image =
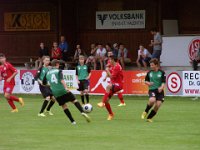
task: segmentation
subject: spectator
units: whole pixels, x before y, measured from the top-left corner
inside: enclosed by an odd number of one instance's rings
[[[142,64],[143,65],[145,69],[146,71],[147,69],[148,64],[149,66],[149,62],[151,59],[151,55],[149,51],[145,48],[143,47],[145,46],[141,45],[139,47],[137,61],[136,62],[139,69],[141,69]]]
[[[96,58],[98,62],[99,60],[101,69],[102,71],[104,69],[103,65],[104,67],[104,61],[106,54],[106,50],[103,46],[102,44],[98,44],[98,48],[96,54]]]
[[[104,64],[107,64],[108,57],[108,53],[112,52],[113,55],[113,51],[110,44],[108,42],[105,46],[106,52],[106,56],[104,60]]]
[[[62,60],[67,61],[68,60],[67,56],[68,57],[69,46],[67,42],[66,41],[64,36],[62,36],[60,37],[61,43],[60,41],[59,48],[61,49],[62,55]]]
[[[117,43],[114,43],[113,46],[113,54],[116,59],[118,56],[118,52],[119,48]]]
[[[86,64],[91,64],[92,62],[94,69],[95,71],[96,69],[96,60],[95,55],[96,57],[96,53],[97,47],[96,49],[96,44],[91,44],[91,48],[90,55],[88,58],[86,62]]]
[[[37,69],[41,67],[42,67],[42,57],[45,56],[49,56],[49,51],[47,47],[46,48],[43,42],[40,43],[39,57],[35,62],[35,68]]]
[[[151,42],[150,46],[154,47],[153,48],[152,58],[157,58],[160,62],[160,58],[162,51],[162,37],[156,28],[152,28],[154,29],[151,29],[151,33],[154,37],[154,40],[151,40]]]
[[[81,49],[80,45],[78,44],[77,43],[76,48],[74,56],[74,60],[77,64],[79,60],[79,56],[82,55],[86,57],[86,53],[82,50]]]
[[[124,44],[120,43],[122,44],[119,44],[118,58],[120,62],[123,69],[125,69],[125,63],[130,63],[131,61],[129,57],[128,59],[128,51],[124,46]]]
[[[51,52],[51,59],[58,59],[58,60],[62,59],[62,53],[60,48],[58,47],[58,43],[57,42],[53,42],[53,46]]]
[[[200,63],[200,44],[198,48],[198,49],[195,53],[193,57],[192,63],[193,69],[194,71],[198,70],[198,63]]]

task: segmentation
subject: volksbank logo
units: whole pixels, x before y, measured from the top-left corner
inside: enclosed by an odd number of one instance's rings
[[[108,15],[106,14],[101,14],[103,15],[99,14],[97,15],[99,20],[100,20],[102,25],[103,25],[105,20],[107,19]]]

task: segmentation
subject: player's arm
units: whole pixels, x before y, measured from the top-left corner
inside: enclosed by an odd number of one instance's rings
[[[162,83],[160,87],[158,89],[159,92],[162,92],[164,90],[166,81],[166,76],[164,71],[162,71],[162,78],[161,76]]]
[[[78,78],[78,70],[76,66],[76,78],[78,85],[80,82]]]
[[[6,82],[10,82],[18,73],[16,69],[10,64],[9,63],[9,68],[13,73],[6,81]]]
[[[108,75],[106,76],[111,78],[112,74],[111,76],[110,70],[107,66],[106,70],[107,74]],[[113,70],[113,72],[114,72],[114,71]]]
[[[39,81],[37,82],[42,85],[43,84],[41,80],[39,79],[41,72],[42,67],[40,68],[39,68],[34,78],[35,81]]]
[[[150,86],[154,84],[153,82],[150,82],[149,73],[151,72],[149,71],[146,76],[145,79],[145,84],[149,86]]]
[[[87,72],[88,70],[88,75],[87,80],[89,80],[91,76],[91,68],[88,66],[87,66],[88,68]]]

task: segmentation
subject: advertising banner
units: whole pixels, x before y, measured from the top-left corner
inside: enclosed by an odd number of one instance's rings
[[[96,29],[144,29],[145,27],[145,10],[131,10],[129,11],[97,11],[96,14]]]

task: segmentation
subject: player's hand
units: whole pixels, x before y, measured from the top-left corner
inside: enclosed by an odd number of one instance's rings
[[[80,84],[80,82],[81,81],[77,80],[77,83]]]
[[[5,81],[8,82],[12,81],[11,80],[11,78],[9,78]]]
[[[158,91],[160,94],[163,90],[163,88],[161,87],[160,88],[159,86]]]

